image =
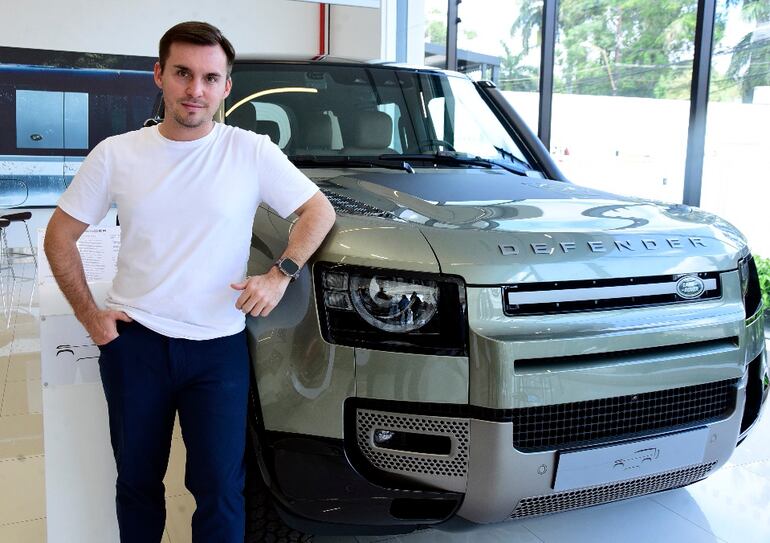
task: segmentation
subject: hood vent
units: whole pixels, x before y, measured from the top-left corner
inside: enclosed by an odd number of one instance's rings
[[[371,205],[360,202],[349,197],[338,194],[327,189],[320,189],[324,194],[337,212],[355,215],[370,216],[386,218],[393,218],[392,213],[383,210]]]

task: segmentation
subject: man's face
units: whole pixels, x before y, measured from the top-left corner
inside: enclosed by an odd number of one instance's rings
[[[170,139],[191,140],[205,136],[211,130],[213,117],[221,101],[230,93],[231,81],[227,76],[227,58],[223,49],[219,45],[206,46],[176,42],[171,45],[163,71],[157,62],[154,69],[155,82],[163,91],[165,107],[165,117],[161,127],[162,134]]]

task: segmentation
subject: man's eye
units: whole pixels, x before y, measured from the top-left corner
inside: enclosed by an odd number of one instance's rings
[[[207,80],[209,83],[215,83],[218,81],[218,77],[216,76],[209,76],[208,75]]]
[[[186,77],[188,76],[188,72],[185,70],[178,70],[177,75],[181,76],[182,77]]]

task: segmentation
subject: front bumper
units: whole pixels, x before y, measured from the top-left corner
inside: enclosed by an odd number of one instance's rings
[[[345,408],[345,441],[268,432],[263,441],[272,489],[290,524],[314,533],[404,533],[421,526],[439,524],[455,516],[477,523],[499,522],[585,507],[684,486],[706,477],[728,460],[741,431],[749,372],[741,380],[694,387],[702,401],[686,396],[680,405],[693,404],[708,415],[709,403],[718,405],[721,414],[633,437],[596,439],[591,443],[524,452],[514,444],[516,434],[511,412],[474,410],[468,406],[407,403],[349,398]],[[587,455],[620,444],[627,459],[654,446],[658,452],[632,466],[626,474],[571,487],[563,482],[556,484],[560,460],[566,452],[589,451]],[[426,440],[408,441],[399,450],[377,442],[376,431],[442,437],[448,446],[442,454],[420,451]],[[701,444],[683,454],[666,446],[667,440],[675,440],[697,433]],[[639,402],[664,405],[660,395],[639,398]],[[683,415],[676,412],[672,421]]]
[[[524,410],[482,410],[461,406],[354,400],[347,405],[346,435],[355,437],[346,441],[346,450],[352,463],[378,485],[425,488],[463,493],[463,501],[456,514],[470,521],[485,523],[545,514],[594,505],[686,485],[705,477],[727,461],[735,446],[742,425],[748,373],[744,378],[660,392],[563,405],[549,416],[548,408]],[[632,467],[619,477],[611,473],[604,479],[600,473],[595,484],[555,485],[560,459],[566,453],[589,451],[588,456],[611,445],[626,444],[634,450],[647,450],[652,444],[659,449],[655,457]],[[417,435],[445,436],[448,445],[443,455],[422,449],[420,440],[399,450],[378,442],[383,436]],[[683,455],[665,445],[667,439],[693,432],[700,432],[700,448]],[[533,440],[535,434],[553,438]]]
[[[727,461],[735,447],[742,411],[742,403],[729,419],[708,425],[708,437],[701,461],[661,472],[652,472],[642,476],[600,484],[557,491],[552,487],[558,470],[559,452],[552,451],[530,454],[519,452],[510,445],[510,429],[507,425],[474,420],[471,424],[471,434],[487,446],[487,455],[471,455],[467,491],[458,515],[475,522],[495,522],[513,518],[521,518],[585,507],[683,486],[705,477]],[[639,450],[647,449],[646,440],[635,442]],[[494,459],[492,463],[482,456]]]
[[[304,532],[319,535],[379,535],[408,533],[422,526],[437,524],[454,516],[462,500],[462,494],[438,489],[418,488],[411,484],[381,485],[371,482],[377,475],[364,474],[355,469],[348,459],[343,440],[287,434],[278,432],[266,432],[259,437],[262,459],[269,475],[268,484],[275,498],[278,511],[287,524]]]

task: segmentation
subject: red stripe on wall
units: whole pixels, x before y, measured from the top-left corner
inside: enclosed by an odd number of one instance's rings
[[[319,22],[320,26],[319,33],[319,55],[323,55],[327,54],[326,47],[326,4],[320,2],[319,7]]]

